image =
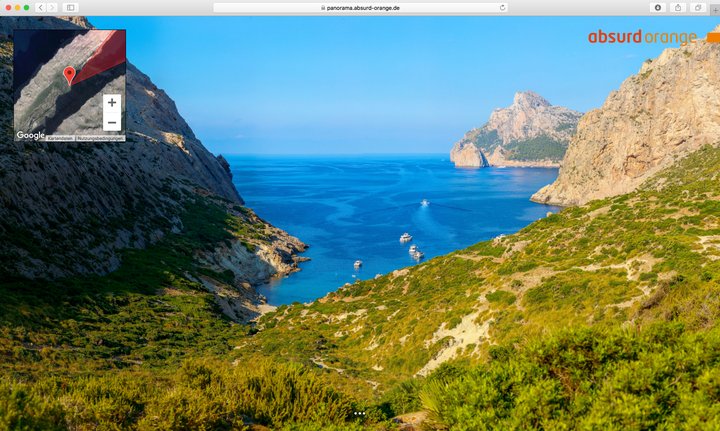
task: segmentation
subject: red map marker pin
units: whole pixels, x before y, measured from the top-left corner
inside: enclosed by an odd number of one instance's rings
[[[63,73],[67,81],[69,86],[72,85],[72,81],[76,74],[76,70],[71,66],[69,66],[65,68]]]

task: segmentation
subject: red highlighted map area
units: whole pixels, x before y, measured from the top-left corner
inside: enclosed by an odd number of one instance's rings
[[[105,71],[126,61],[125,30],[113,30],[72,80],[71,85],[74,85],[100,73]]]

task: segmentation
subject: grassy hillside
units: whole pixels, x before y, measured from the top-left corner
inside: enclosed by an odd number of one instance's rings
[[[262,319],[259,332],[244,343],[245,348],[235,353],[241,358],[249,352],[322,366],[335,375],[339,386],[363,396],[384,391],[411,376],[427,374],[444,362],[466,363],[486,360],[493,344],[519,345],[553,331],[578,326],[642,328],[651,323],[662,321],[682,322],[690,331],[714,328],[720,309],[720,173],[720,150],[707,148],[685,159],[676,166],[662,173],[638,192],[561,211],[536,222],[516,234],[485,242],[373,280],[348,285],[312,304],[285,306]]]
[[[425,426],[437,429],[717,429],[720,387],[720,338],[716,325],[720,307],[720,149],[705,148],[656,177],[638,192],[565,210],[536,222],[514,235],[498,238],[376,279],[348,285],[310,305],[292,304],[267,315],[254,327],[234,323],[222,316],[213,298],[196,280],[200,274],[222,280],[227,275],[209,272],[193,260],[193,252],[236,236],[256,240],[251,214],[238,211],[230,218],[223,203],[199,198],[183,212],[183,233],[168,236],[151,248],[127,252],[120,270],[105,277],[72,278],[53,283],[13,280],[0,285],[0,429],[243,429],[255,423],[278,429],[393,429],[390,417],[407,411],[426,410]]]
[[[227,276],[199,266],[193,258],[194,252],[204,244],[230,240],[233,236],[229,228],[233,222],[243,226],[246,222],[231,218],[219,204],[199,199],[187,206],[182,218],[186,228],[182,235],[176,234],[147,249],[126,250],[121,268],[107,276],[74,277],[51,281],[17,279],[0,282],[0,321],[2,325],[0,343],[0,369],[23,375],[37,369],[65,372],[92,369],[123,368],[136,363],[152,364],[157,363],[167,364],[170,358],[179,359],[187,354],[180,346],[193,346],[193,350],[214,352],[226,350],[229,340],[242,336],[246,329],[216,316],[217,307],[211,294],[193,279],[201,274],[223,281]]]
[[[74,277],[51,281],[18,279],[0,281],[0,429],[26,430],[43,429],[242,429],[244,421],[277,425],[298,420],[328,423],[343,421],[350,415],[351,401],[302,367],[257,361],[249,368],[231,366],[229,354],[246,336],[250,326],[235,323],[223,315],[215,297],[198,280],[203,277],[231,284],[232,274],[214,272],[196,260],[196,252],[238,239],[249,249],[265,240],[263,231],[268,227],[249,210],[221,199],[187,195],[181,215],[184,231],[170,235],[147,249],[126,250],[121,268],[107,276]]]

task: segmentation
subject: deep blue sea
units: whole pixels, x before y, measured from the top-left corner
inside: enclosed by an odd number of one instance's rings
[[[533,193],[556,178],[558,169],[540,168],[504,168],[456,169],[446,155],[403,155],[399,156],[232,156],[228,157],[236,186],[248,205],[261,217],[311,245],[305,255],[312,260],[300,264],[300,271],[259,288],[272,305],[312,301],[354,279],[366,279],[417,263],[408,254],[409,244],[415,244],[425,253],[426,259],[447,253],[499,235],[513,233],[557,208],[533,203],[528,200]],[[413,242],[402,244],[398,239],[404,231],[413,235]],[[362,269],[356,271],[352,264],[359,259],[363,261]],[[427,207],[420,204],[423,198],[431,202]]]

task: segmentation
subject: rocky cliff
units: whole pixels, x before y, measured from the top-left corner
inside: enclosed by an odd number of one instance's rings
[[[512,106],[493,111],[487,123],[482,127],[469,131],[453,147],[449,156],[456,166],[471,167],[482,167],[492,165],[521,166],[557,166],[567,147],[570,138],[574,132],[581,114],[568,108],[551,105],[546,99],[531,91],[516,93]]]
[[[0,23],[0,174],[3,186],[0,190],[0,274],[6,277],[53,278],[81,274],[104,274],[119,267],[123,249],[144,248],[170,233],[183,233],[182,217],[188,206],[207,197],[227,206],[228,216],[265,233],[253,247],[258,253],[249,252],[243,247],[242,255],[234,256],[233,251],[241,249],[232,243],[215,251],[218,256],[224,252],[226,261],[243,262],[249,271],[235,274],[237,284],[260,282],[273,275],[293,271],[296,267],[293,255],[306,247],[300,241],[258,219],[251,211],[240,206],[243,202],[233,184],[228,164],[223,158],[217,158],[207,151],[178,112],[174,102],[145,75],[132,65],[127,67],[127,143],[18,143],[12,139],[12,29],[17,28],[39,28],[58,29],[89,28],[89,23],[83,18],[65,19],[47,18],[4,18]]]
[[[627,193],[635,189],[649,177],[706,144],[716,145],[720,140],[720,45],[699,40],[684,47],[666,49],[657,59],[645,61],[638,74],[624,81],[618,90],[611,93],[601,108],[587,113],[580,121],[576,135],[572,140],[562,164],[558,179],[552,184],[543,188],[532,197],[533,201],[562,205],[578,205],[595,199]]]

